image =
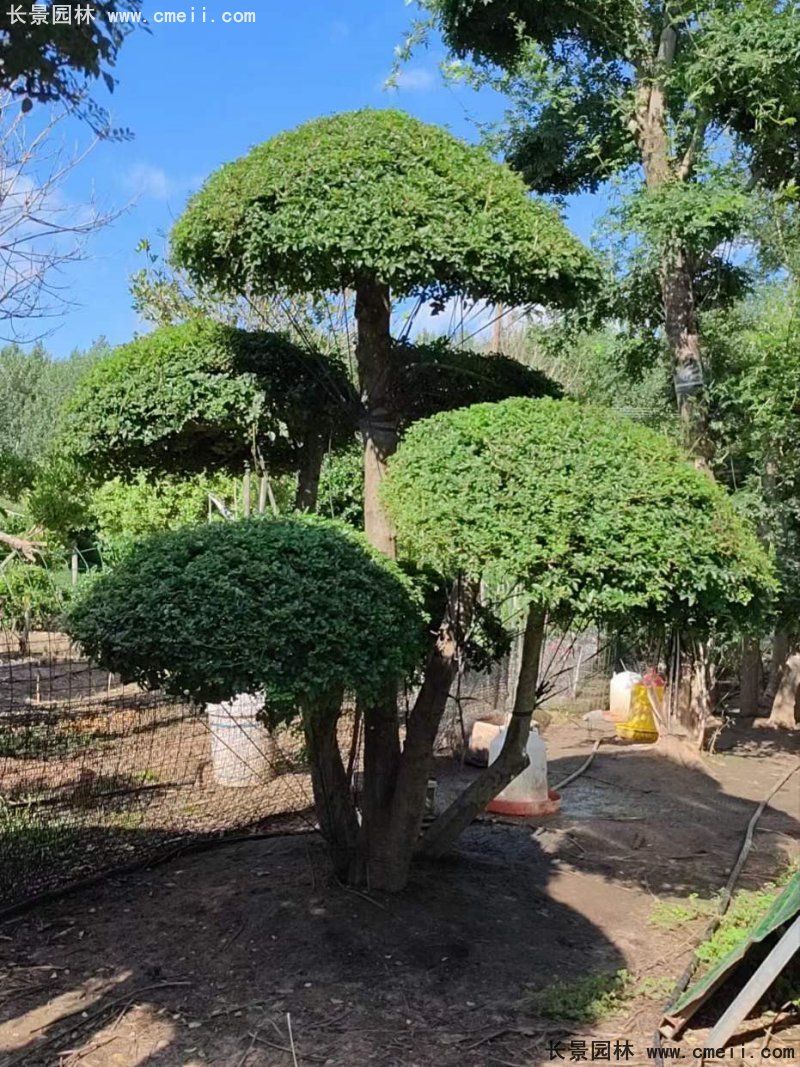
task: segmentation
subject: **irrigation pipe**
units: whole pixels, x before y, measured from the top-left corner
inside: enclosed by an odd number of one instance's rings
[[[595,743],[591,753],[582,765],[575,771],[552,787],[557,793],[576,779],[586,771],[592,763],[603,739],[599,738]]]
[[[800,771],[800,766],[795,766],[788,771],[771,789],[755,810],[748,823],[742,844],[721,896],[717,910],[704,931],[696,947],[706,942],[716,931],[729,907],[733,892],[752,846],[755,827],[772,798],[778,793],[794,774]],[[687,988],[699,962],[695,951],[684,971],[679,978],[662,1013],[662,1019],[668,1012],[670,1007],[674,1004]],[[660,1047],[662,1035],[659,1026],[653,1039],[653,1045]]]

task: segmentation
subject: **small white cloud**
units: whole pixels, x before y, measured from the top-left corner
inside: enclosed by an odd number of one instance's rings
[[[138,163],[124,176],[123,183],[127,190],[138,197],[145,197],[156,200],[166,200],[176,191],[177,183],[173,182],[162,168],[145,163]]]
[[[411,68],[407,67],[401,69],[392,80],[392,87],[400,90],[417,91],[429,91],[434,88],[437,82],[437,76],[433,71],[423,68]]]

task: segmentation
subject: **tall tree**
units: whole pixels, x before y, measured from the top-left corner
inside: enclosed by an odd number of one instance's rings
[[[688,443],[701,461],[708,461],[713,450],[703,393],[704,369],[698,318],[698,286],[709,272],[729,276],[731,265],[719,263],[718,248],[740,231],[745,182],[775,186],[797,177],[800,170],[800,12],[796,0],[595,0],[554,5],[546,0],[419,0],[458,60],[471,59],[479,75],[510,95],[511,106],[501,142],[509,161],[537,192],[560,195],[598,189],[604,181],[632,170],[642,178],[631,207],[629,222],[652,242],[657,254],[654,266],[661,305],[660,318],[673,365],[677,398]]]
[[[705,324],[714,370],[710,399],[715,431],[720,443],[718,472],[758,521],[762,538],[774,550],[781,589],[776,605],[776,674],[783,672],[783,678],[776,678],[772,719],[776,725],[793,726],[800,707],[800,477],[800,296],[795,284],[774,282],[746,304]]]

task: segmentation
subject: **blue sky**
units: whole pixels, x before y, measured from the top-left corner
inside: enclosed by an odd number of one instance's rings
[[[71,175],[66,194],[79,202],[92,192],[100,205],[110,209],[128,207],[123,216],[91,240],[89,261],[70,266],[65,278],[79,307],[68,313],[45,343],[59,357],[103,334],[113,343],[122,343],[144,327],[131,307],[127,278],[142,263],[134,247],[145,236],[157,249],[189,196],[215,168],[280,131],[322,114],[368,106],[404,108],[426,121],[440,123],[472,141],[477,135],[470,118],[497,115],[501,101],[444,85],[436,68],[442,52],[435,42],[406,66],[399,91],[386,92],[382,85],[391,68],[394,46],[401,40],[414,12],[401,0],[304,0],[292,6],[272,0],[208,0],[194,5],[198,21],[202,5],[207,9],[207,23],[153,26],[151,35],[137,30],[124,44],[117,68],[119,85],[111,98],[98,86],[97,96],[110,106],[114,124],[131,128],[135,138],[127,143],[101,143],[80,169]],[[568,208],[568,223],[583,239],[589,238],[596,206],[589,198],[580,198]],[[158,10],[189,11],[193,5],[185,0],[145,0],[144,12],[149,21]],[[223,11],[256,11],[256,24],[223,24]],[[86,140],[86,133],[76,122],[69,131],[74,138]]]

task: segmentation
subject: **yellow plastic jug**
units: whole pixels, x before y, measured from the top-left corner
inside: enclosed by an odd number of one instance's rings
[[[656,742],[659,736],[658,729],[653,712],[653,702],[659,710],[664,706],[665,681],[653,670],[646,673],[643,680],[633,686],[631,696],[630,715],[626,722],[618,723],[616,727],[617,734],[626,739],[644,743]]]

